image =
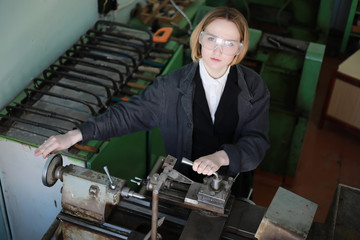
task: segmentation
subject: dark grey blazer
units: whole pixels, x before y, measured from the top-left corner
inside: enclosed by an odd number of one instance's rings
[[[193,123],[192,107],[195,84],[193,80],[199,63],[191,63],[181,68],[156,78],[153,84],[146,88],[141,95],[132,97],[130,102],[121,102],[111,107],[103,114],[89,120],[78,127],[83,135],[83,142],[90,140],[99,140],[123,135],[138,131],[149,130],[159,126],[167,153],[179,159],[183,157],[191,159]],[[240,91],[238,97],[238,112],[239,118],[233,143],[222,146],[229,157],[230,163],[228,170],[228,175],[234,175],[238,173],[254,170],[263,159],[266,151],[269,147],[268,131],[269,127],[269,107],[270,95],[266,84],[256,72],[238,63],[237,67],[238,84]]]

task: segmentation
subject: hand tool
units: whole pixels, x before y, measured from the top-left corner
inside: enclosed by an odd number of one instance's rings
[[[132,82],[128,81],[126,84],[130,87],[131,87],[143,90],[149,86],[145,84],[135,83],[137,82]]]
[[[117,85],[116,84],[113,80],[111,81],[113,86],[111,87],[99,81],[94,80],[86,77],[81,76],[77,76],[66,72],[56,71],[49,69],[43,71],[43,75],[45,79],[51,79],[51,77],[58,77],[60,76],[66,78],[67,80],[71,80],[83,83],[86,83],[100,86],[104,88],[106,92],[108,100],[111,96],[111,93],[110,88],[114,89],[114,91],[116,87],[113,85]]]
[[[71,117],[67,115],[60,114],[56,112],[50,111],[45,109],[39,108],[33,106],[22,104],[15,102],[15,106],[8,106],[11,107],[15,107],[22,110],[23,109],[30,109],[34,111],[41,112],[44,114],[46,114],[47,117],[50,117],[57,118],[65,120],[65,119],[70,122],[71,122],[76,125],[80,124],[84,121],[83,120],[75,118],[72,115]]]
[[[63,65],[52,64],[49,68],[54,71],[58,71],[72,73],[72,72],[87,76],[92,77],[99,79],[107,80],[112,82],[112,85],[115,91],[118,91],[118,86],[119,85],[115,84],[120,82],[120,79],[114,79],[106,75],[92,71],[84,70],[85,69],[80,69],[70,66]]]
[[[112,72],[116,73],[119,77],[119,82],[122,83],[124,82],[124,78],[122,73],[116,68],[108,66],[105,64],[98,64],[93,62],[87,61],[81,58],[77,58],[68,56],[61,56],[58,60],[60,64],[65,65],[81,65],[104,71],[108,72]]]
[[[174,37],[172,36],[173,30],[173,28],[169,27],[163,27],[161,28],[160,28],[154,33],[153,38],[153,42],[158,43],[166,43],[169,41],[175,41],[179,43],[179,44],[183,44],[185,46],[189,45],[188,40],[183,39]]]
[[[152,81],[157,77],[153,76],[142,74],[136,72],[132,74],[132,77],[135,78],[144,80],[149,81],[153,82]]]
[[[135,59],[133,55],[132,57],[131,55],[124,52],[122,52],[117,49],[107,49],[103,47],[100,45],[94,46],[96,45],[86,44],[76,44],[72,47],[77,50],[86,51],[92,53],[108,56],[109,55],[115,56],[121,58],[130,67],[135,68],[138,64],[140,61],[139,59]]]
[[[100,97],[93,93],[83,89],[78,88],[72,85],[64,84],[59,82],[55,82],[50,80],[37,78],[34,78],[33,81],[34,85],[36,89],[41,89],[41,84],[38,83],[41,82],[42,82],[48,85],[54,86],[58,86],[64,88],[70,89],[79,92],[83,92],[92,96],[97,100],[97,106],[101,108],[107,108],[107,106],[103,104],[100,98]]]
[[[135,59],[135,56],[124,51],[125,50],[132,52],[135,52],[129,48],[125,48],[119,45],[114,45],[104,44],[100,42],[96,42],[98,44],[94,45],[87,43],[74,45],[75,49],[85,51],[98,53],[100,54],[105,53],[117,56],[125,60],[123,61],[131,60],[131,67],[135,67],[137,65],[141,64],[141,63],[149,65],[154,66],[155,63],[153,63],[154,59],[148,58],[145,57],[160,58],[166,61],[171,58],[171,55],[163,53],[158,53],[150,51],[148,54],[143,56],[139,51],[136,52],[137,56],[137,59]],[[158,63],[160,61],[157,59],[156,59]]]
[[[58,119],[64,121],[66,121],[72,123],[76,125],[80,124],[84,121],[79,120],[75,120],[67,116],[62,115],[52,112],[41,109],[38,109],[30,107],[31,106],[23,107],[18,105],[12,106],[11,107],[10,105],[5,108],[7,111],[8,112],[14,113],[15,111],[31,113],[32,114],[39,115],[47,118],[51,118]]]
[[[151,38],[152,38],[152,34],[149,30],[139,27],[135,26],[131,26],[117,22],[113,22],[100,20],[99,22],[98,20],[93,28],[103,32],[108,32],[110,31],[106,31],[111,28],[112,32],[116,32],[117,35],[121,36],[126,35],[124,36],[130,38],[128,37],[136,36],[137,33],[141,32],[145,39],[147,44],[147,48],[150,49],[152,45]],[[126,33],[130,34],[123,34],[124,33],[126,29]],[[131,34],[130,33],[130,32],[136,33],[135,34]],[[120,30],[119,31],[115,31],[118,30]]]
[[[65,52],[67,53],[64,53],[68,56],[75,57],[80,57],[84,58],[85,57],[90,58],[96,61],[103,61],[105,62],[114,64],[119,65],[126,71],[124,72],[122,72],[125,78],[129,76],[130,74],[130,69],[128,65],[118,59],[116,59],[101,55],[78,50],[74,49],[72,49]]]
[[[91,105],[91,104],[95,104],[67,96],[49,92],[39,90],[35,89],[25,88],[24,91],[26,95],[29,99],[33,98],[33,95],[37,93],[44,95],[52,96],[52,97],[64,99],[73,101],[84,105],[87,106],[93,116],[96,115],[96,111],[94,109]],[[76,110],[84,112],[83,110],[78,109]],[[41,98],[37,98],[38,101]]]
[[[141,66],[138,67],[138,70],[143,72],[147,72],[157,74],[158,74],[162,71],[159,68],[146,66],[141,65]]]

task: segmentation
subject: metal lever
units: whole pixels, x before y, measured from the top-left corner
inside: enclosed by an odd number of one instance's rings
[[[181,161],[181,163],[191,166],[193,166],[193,162],[190,160],[184,157],[183,157]]]
[[[139,187],[142,183],[143,181],[144,180],[138,177],[133,177],[136,179],[130,179],[131,182],[137,184]]]
[[[105,173],[106,173],[109,179],[110,183],[109,188],[110,186],[110,189],[114,190],[116,187],[113,183],[112,179],[109,173],[107,166],[104,166]]]
[[[181,161],[181,163],[191,166],[193,166],[193,162],[190,160],[184,157],[183,157]],[[218,180],[219,176],[217,172],[214,172],[213,174]]]

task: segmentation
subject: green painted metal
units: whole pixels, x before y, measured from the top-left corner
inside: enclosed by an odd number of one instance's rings
[[[348,42],[351,32],[351,27],[352,27],[355,14],[358,13],[360,16],[360,12],[358,11],[357,13],[357,6],[359,2],[359,0],[352,0],[348,16],[348,18],[344,32],[344,34],[341,45],[340,50],[341,53],[344,53],[347,47]],[[357,34],[359,38],[360,38],[360,35],[358,34]]]
[[[293,132],[297,120],[295,115],[291,113],[276,109],[270,108],[270,125],[269,136],[271,144],[270,148],[267,152],[265,157],[259,167],[260,169],[279,175],[287,175],[287,170],[288,160]]]
[[[271,146],[259,167],[263,170],[279,175],[294,177],[298,161],[301,153],[303,142],[312,108],[315,96],[318,79],[325,50],[325,45],[310,42],[305,54],[292,52],[280,51],[276,49],[271,49],[259,46],[257,52],[251,54],[251,57],[262,64],[260,74],[266,83],[270,91],[271,96],[270,113],[270,126],[269,135]]]
[[[330,0],[324,1],[324,0],[320,2],[319,9],[317,17],[317,30],[321,30],[319,32],[319,38],[318,42],[321,43],[325,43],[327,42],[327,38],[329,31],[332,16],[332,12],[334,7],[334,1],[332,0],[328,1]]]
[[[100,172],[105,173],[103,167],[107,166],[111,175],[120,178],[127,180],[133,179],[136,176],[141,178],[145,176],[146,152],[146,132],[139,132],[137,133],[130,134],[117,138],[113,138],[102,146],[99,153],[97,154],[87,162],[87,167],[93,170]],[[128,186],[133,189],[138,188],[135,184],[128,182]]]
[[[300,82],[297,97],[297,110],[302,114],[309,117],[311,113],[312,108],[316,92],[316,89],[323,59],[325,52],[325,45],[314,43],[310,43],[306,54],[304,63]]]
[[[290,150],[288,159],[286,167],[286,175],[291,176],[295,176],[296,170],[303,146],[303,142],[305,138],[306,133],[309,120],[308,118],[302,117],[298,117],[297,120],[296,124],[293,131],[293,135],[291,141]]]
[[[248,51],[252,51],[256,50],[258,44],[260,40],[262,35],[262,31],[257,29],[249,28],[249,44]]]

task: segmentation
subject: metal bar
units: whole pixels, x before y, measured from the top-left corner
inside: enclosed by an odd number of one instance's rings
[[[152,196],[152,213],[151,230],[151,240],[157,240],[157,232],[158,214],[158,210],[159,198],[158,191],[154,190],[153,189]]]

